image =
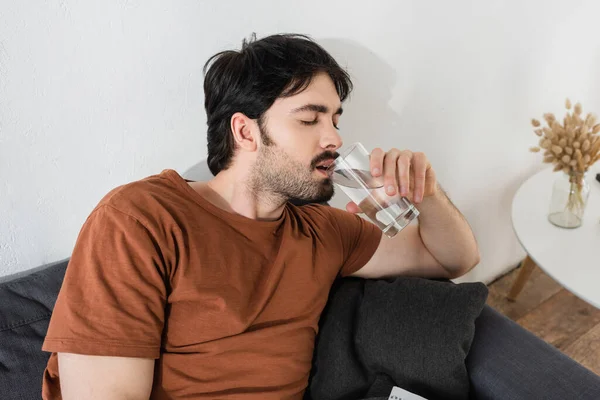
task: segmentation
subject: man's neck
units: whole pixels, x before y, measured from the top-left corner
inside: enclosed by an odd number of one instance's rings
[[[251,219],[262,220],[274,220],[280,218],[285,206],[285,200],[274,196],[268,196],[258,188],[251,187],[252,178],[249,171],[236,171],[232,168],[222,171],[213,178],[207,182],[194,182],[189,185],[207,200],[226,211],[238,214]]]

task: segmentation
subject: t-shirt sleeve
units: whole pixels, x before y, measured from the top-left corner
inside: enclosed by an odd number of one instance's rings
[[[343,255],[343,264],[340,272],[342,276],[347,276],[352,274],[364,266],[371,258],[374,254],[380,243],[382,235],[382,231],[375,225],[357,215],[336,208],[330,207],[330,211],[339,231],[339,237],[342,243]]]
[[[81,230],[68,265],[64,281],[59,293],[43,346],[43,351],[109,356],[159,358],[162,332],[165,319],[166,290],[168,279],[163,255],[155,238],[137,219],[109,205],[99,207],[89,216]]]

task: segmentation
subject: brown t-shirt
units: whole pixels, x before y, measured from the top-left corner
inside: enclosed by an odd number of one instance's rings
[[[151,399],[193,398],[198,399],[301,399],[307,385],[318,322],[333,281],[339,274],[348,275],[360,269],[373,256],[381,237],[381,230],[359,217],[331,207],[316,205],[298,207],[287,204],[279,220],[257,221],[220,209],[197,193],[174,170],[165,170],[160,174],[114,189],[99,204],[87,219],[78,237],[50,323],[43,350],[53,352],[43,377],[43,399],[60,399],[60,390],[56,352],[156,359]]]

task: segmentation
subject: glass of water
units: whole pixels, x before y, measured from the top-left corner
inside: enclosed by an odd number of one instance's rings
[[[340,187],[343,191],[360,209],[371,221],[381,229],[386,236],[393,237],[419,215],[419,211],[407,198],[400,196],[397,190],[395,195],[391,196],[385,192],[383,176],[373,177],[370,171],[370,154],[361,143],[355,143],[339,156],[329,168],[329,172],[333,182]]]

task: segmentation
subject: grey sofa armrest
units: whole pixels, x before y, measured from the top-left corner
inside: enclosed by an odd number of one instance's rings
[[[467,366],[471,382],[471,397],[480,400],[494,399],[511,400],[535,399],[554,400],[574,399],[583,400],[600,400],[600,377],[573,360],[517,324],[486,305],[476,322],[475,336],[467,360]]]
[[[48,353],[42,352],[41,348],[56,299],[61,286],[66,269],[68,260],[37,268],[0,280],[0,399],[39,399],[41,395],[42,376],[49,357]]]

